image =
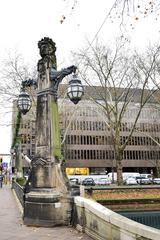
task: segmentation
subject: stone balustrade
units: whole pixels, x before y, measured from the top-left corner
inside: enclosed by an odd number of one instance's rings
[[[125,217],[110,210],[98,203],[92,200],[77,196],[74,199],[74,224],[78,230],[86,233],[94,239],[99,240],[148,240],[156,240],[160,239],[160,230],[138,223]]]

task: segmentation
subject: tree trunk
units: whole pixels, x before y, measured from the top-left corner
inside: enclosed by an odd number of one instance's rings
[[[123,174],[123,168],[122,164],[123,154],[119,151],[118,150],[115,154],[116,165],[117,171],[117,184],[119,185],[123,185],[123,177],[122,172]]]
[[[157,173],[157,177],[160,178],[160,166],[157,165],[156,168]]]

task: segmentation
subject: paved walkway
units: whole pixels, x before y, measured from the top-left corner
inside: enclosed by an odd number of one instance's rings
[[[23,224],[22,218],[18,204],[18,203],[9,185],[3,185],[3,188],[0,188],[0,240],[69,240],[79,240],[77,239],[84,240],[91,240],[91,238],[84,234],[77,232],[74,228],[66,227],[41,228],[33,227],[28,227],[24,225]]]

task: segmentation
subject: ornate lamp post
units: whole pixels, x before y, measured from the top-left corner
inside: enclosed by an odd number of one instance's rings
[[[57,99],[57,93],[59,84],[63,79],[66,76],[73,73],[73,78],[69,83],[67,95],[76,105],[83,95],[83,87],[80,80],[79,81],[76,75],[76,66],[71,66],[60,71],[56,71],[56,57],[55,53],[56,49],[55,43],[49,38],[44,38],[37,43],[40,50],[41,59],[38,62],[38,80],[37,84],[38,88],[37,95],[36,122],[36,151],[35,156],[31,163],[32,165],[32,169],[30,179],[30,188],[29,192],[25,194],[24,211],[24,222],[26,225],[43,226],[68,225],[70,223],[71,211],[71,198],[70,189],[66,179],[62,171],[60,162],[61,156],[60,133],[58,108]],[[25,114],[31,105],[29,102],[29,97],[23,92],[19,96],[18,106],[22,111]]]

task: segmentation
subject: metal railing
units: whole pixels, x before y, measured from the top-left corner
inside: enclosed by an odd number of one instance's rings
[[[135,221],[146,225],[149,226],[160,229],[160,211],[130,211],[132,212],[128,211],[118,211],[118,213],[128,218],[130,218],[130,219]]]
[[[17,196],[23,208],[24,204],[24,188],[19,184],[15,181],[12,181],[12,189],[14,189]]]

